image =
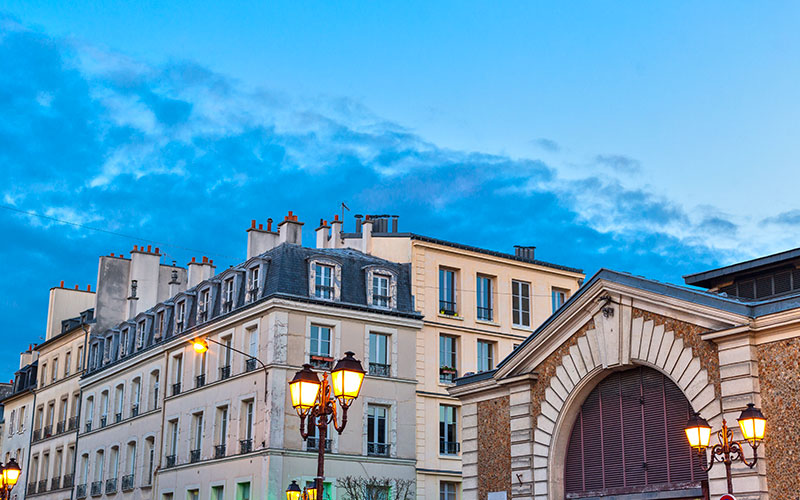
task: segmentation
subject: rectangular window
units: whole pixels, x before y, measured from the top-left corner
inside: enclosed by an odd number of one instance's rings
[[[236,497],[235,500],[250,500],[250,482],[245,482],[241,483],[237,483]]]
[[[479,340],[477,343],[478,351],[477,353],[478,361],[477,371],[480,372],[492,370],[494,367],[494,343],[492,342]]]
[[[185,300],[178,304],[176,314],[176,333],[179,333],[183,331],[184,325],[186,306]]]
[[[256,266],[250,269],[248,285],[248,302],[252,302],[258,298],[259,288],[259,267]]]
[[[141,349],[143,347],[145,339],[145,331],[146,321],[144,320],[139,322],[137,326],[137,332],[136,345],[137,349]]]
[[[219,485],[221,486],[213,486],[211,489],[211,500],[224,500],[224,486]]]
[[[231,311],[233,307],[233,290],[234,282],[233,277],[229,279],[225,280],[224,284],[223,301],[223,314]]]
[[[52,368],[51,381],[54,382],[58,379],[58,368],[59,360],[60,359],[56,358],[53,361]]]
[[[388,410],[385,406],[372,405],[368,405],[368,428],[367,437],[368,455],[388,456],[389,452],[387,418]]]
[[[202,446],[203,424],[203,413],[201,412],[193,415],[193,436],[192,449],[199,451]]]
[[[440,420],[439,424],[440,444],[440,454],[451,455],[459,454],[459,444],[457,440],[457,430],[456,417],[457,407],[448,405],[440,405]]]
[[[440,335],[439,352],[440,382],[449,383],[453,382],[457,375],[457,349],[456,345],[457,337],[446,335]]]
[[[453,482],[442,481],[440,484],[440,500],[457,500],[457,483]]]
[[[439,271],[439,309],[440,314],[449,315],[456,315],[457,311],[456,305],[455,284],[455,271],[450,269],[440,268]]]
[[[370,333],[369,338],[369,374],[373,375],[386,377],[390,376],[390,365],[388,355],[389,336],[384,334],[374,333]]]
[[[200,295],[199,305],[198,312],[198,318],[201,323],[209,319],[210,300],[210,290],[206,289],[201,292]]]
[[[553,288],[551,293],[552,297],[552,312],[554,312],[560,308],[566,301],[568,295],[568,291],[563,289]]]
[[[217,413],[217,432],[215,450],[215,458],[221,458],[226,456],[226,452],[228,425],[228,406],[218,408]]]
[[[64,377],[66,377],[70,375],[71,363],[71,352],[67,352],[65,356]]]
[[[187,500],[199,500],[199,490],[195,489],[189,489],[191,490],[187,490]]]
[[[156,339],[160,338],[165,332],[165,315],[164,311],[158,311],[156,318],[156,326],[155,337]]]
[[[315,297],[327,299],[332,299],[334,290],[333,285],[333,267],[319,264],[315,264],[314,268],[315,270]]]
[[[492,294],[492,278],[485,276],[477,275],[476,285],[477,294],[476,298],[477,304],[477,318],[480,320],[489,321],[493,321]]]
[[[328,369],[332,367],[332,362],[330,358],[331,354],[331,328],[326,326],[316,325],[312,324],[310,328],[310,364],[318,368]]]
[[[83,346],[78,346],[77,351],[77,369],[79,373],[83,368]]]
[[[377,274],[374,274],[372,279],[373,305],[381,307],[389,307],[391,302],[391,298],[389,290],[389,286],[390,280],[389,276]]]
[[[512,283],[512,321],[515,326],[530,327],[531,323],[530,318],[530,283],[513,280]]]
[[[168,454],[174,457],[177,453],[178,439],[178,419],[169,422],[169,443]]]
[[[119,344],[120,350],[119,348],[120,357],[124,356],[127,354],[128,342],[128,335],[129,331],[130,330],[126,329],[125,330],[124,329],[120,338],[120,346]]]
[[[254,401],[246,401],[245,404],[245,428],[244,435],[246,440],[252,440],[253,436]]]

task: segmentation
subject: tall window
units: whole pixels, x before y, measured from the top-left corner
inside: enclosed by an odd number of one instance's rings
[[[58,379],[58,373],[59,359],[55,357],[52,364],[52,368],[51,381],[54,382]]]
[[[141,380],[138,376],[132,381],[131,400],[131,417],[134,417],[138,415],[140,406],[141,390]]]
[[[137,328],[136,346],[138,350],[143,347],[144,343],[146,321],[143,320],[138,323]]]
[[[257,299],[259,291],[259,267],[257,266],[250,269],[248,285],[248,292],[247,294],[249,303]]]
[[[104,453],[103,449],[96,452],[95,467],[95,481],[102,481],[104,477]]]
[[[109,395],[108,391],[103,391],[101,395],[101,427],[105,426],[107,422],[108,409],[109,401]]]
[[[165,333],[165,311],[159,311],[156,316],[155,338],[158,339]]]
[[[145,441],[145,457],[147,461],[145,471],[144,484],[149,485],[152,483],[153,472],[154,470],[155,451],[154,442],[155,442],[153,437],[148,437]]]
[[[71,363],[71,356],[72,358],[71,352],[67,352],[65,356],[64,377],[66,377],[70,375]]]
[[[315,297],[327,299],[332,299],[334,290],[333,285],[333,267],[328,265],[316,264],[314,265],[315,271]]]
[[[127,470],[127,475],[131,478],[134,476],[136,468],[136,442],[129,442],[127,446],[126,458]]]
[[[477,294],[476,298],[477,304],[477,318],[481,320],[492,321],[493,317],[492,298],[492,280],[490,277],[478,275],[476,286]]]
[[[120,357],[124,357],[127,353],[129,333],[129,329],[125,328],[122,332],[120,339],[119,352]]]
[[[83,454],[81,458],[80,484],[85,485],[87,484],[89,477],[89,454]]]
[[[369,374],[386,377],[390,376],[390,365],[388,357],[388,342],[389,336],[384,334],[376,333],[370,333],[369,338]]]
[[[182,364],[183,359],[182,355],[178,355],[173,357],[173,395],[179,394],[181,391],[181,387],[183,367]]]
[[[456,377],[457,373],[457,354],[456,345],[457,337],[446,335],[440,335],[439,351],[440,371],[440,382],[452,383]]]
[[[200,454],[202,445],[203,423],[203,412],[198,412],[193,415],[192,424],[193,428],[192,445],[190,460],[194,463],[200,459]]]
[[[442,481],[440,484],[440,500],[457,500],[457,483],[453,482]]]
[[[380,307],[390,307],[391,301],[390,290],[389,292],[390,276],[379,274],[373,274],[372,280],[373,304]]]
[[[198,312],[198,318],[200,322],[207,321],[209,316],[210,300],[210,290],[206,289],[206,290],[201,291]]]
[[[212,486],[211,491],[211,500],[224,500],[224,486],[220,485],[216,486]]]
[[[154,409],[158,408],[159,396],[159,386],[160,372],[157,370],[153,370],[150,375],[150,381],[149,385],[150,391],[150,398],[149,409]]]
[[[440,268],[439,271],[439,312],[445,315],[456,315],[457,311],[455,289],[455,271],[450,269]]]
[[[456,417],[457,407],[448,405],[440,405],[440,420],[439,424],[440,444],[440,454],[453,455],[459,453],[459,444],[457,440],[457,428]]]
[[[494,368],[494,343],[480,340],[477,343],[478,353],[477,351],[478,363],[477,370],[479,372],[491,370]]]
[[[94,412],[94,396],[89,396],[86,400],[86,413],[85,422],[86,432],[91,431],[92,425],[92,420]]]
[[[235,500],[250,500],[251,496],[250,495],[250,482],[244,482],[240,483],[237,483],[237,486]]]
[[[224,281],[223,301],[222,308],[224,313],[230,312],[233,307],[233,293],[234,279],[230,278]]]
[[[182,332],[184,327],[185,314],[186,310],[186,301],[182,301],[177,305],[176,316],[176,333]]]
[[[215,458],[220,458],[225,456],[226,452],[228,421],[228,406],[218,407],[217,414],[217,435],[216,439],[217,443],[215,447]]]
[[[174,419],[169,422],[169,428],[168,455],[170,455],[174,458],[177,454],[178,438],[178,420]]]
[[[119,447],[115,446],[111,448],[110,467],[110,473],[111,479],[115,479],[118,477],[119,465]]]
[[[251,328],[247,330],[248,350],[248,354],[252,357],[245,361],[247,371],[251,371],[257,368],[257,363],[256,359],[258,356],[259,345],[258,342],[258,332],[257,328]]]
[[[389,452],[387,417],[387,408],[383,406],[373,405],[368,405],[368,428],[367,437],[368,455],[388,456]]]
[[[80,372],[83,368],[83,346],[78,346],[77,351],[77,371]]]
[[[242,426],[240,435],[242,438],[240,441],[240,453],[247,453],[252,451],[253,430],[254,416],[254,404],[253,400],[249,400],[242,403],[242,417],[240,421]]]
[[[513,280],[512,283],[512,321],[515,326],[530,327],[531,323],[530,318],[530,283]]]
[[[115,422],[118,422],[122,420],[123,404],[124,390],[124,386],[118,385],[115,390]]]
[[[331,363],[330,359],[331,353],[330,347],[331,341],[331,328],[326,326],[316,325],[312,324],[310,328],[310,363],[317,368],[323,368],[327,369],[331,367]]]
[[[566,302],[568,291],[563,289],[553,288],[551,292],[552,300],[552,311],[554,312],[562,306]]]
[[[231,373],[232,352],[232,338],[229,334],[229,336],[223,338],[222,341],[224,351],[220,360],[221,365],[219,369],[219,376],[220,380],[224,380],[230,377]]]

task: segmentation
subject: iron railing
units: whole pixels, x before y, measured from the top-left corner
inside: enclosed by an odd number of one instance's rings
[[[27,484],[27,489],[26,491],[28,495],[32,495],[36,493],[36,482],[31,482]]]
[[[204,386],[205,385],[205,381],[206,379],[205,374],[200,374],[202,375],[197,375],[195,378],[195,388],[199,388]]]
[[[225,456],[226,454],[226,445],[224,444],[218,444],[220,445],[215,445],[214,450],[214,458],[221,458]]]
[[[78,416],[74,416],[69,418],[67,428],[68,431],[76,430],[78,427],[78,420],[79,422]]]
[[[76,488],[76,498],[79,499],[83,499],[87,497],[87,485],[85,484],[78,484]]]
[[[177,382],[172,384],[172,395],[175,396],[181,393],[181,382]]]
[[[103,482],[101,481],[95,481],[91,483],[91,488],[90,492],[91,496],[98,496],[102,494],[102,486]]]
[[[133,404],[131,407],[131,409],[130,414],[131,418],[138,416],[139,412],[139,404]]]
[[[320,355],[310,355],[309,363],[315,368],[325,370],[330,370],[333,366],[333,358],[328,356]]]
[[[231,369],[230,365],[228,365],[219,368],[219,380],[224,380],[230,377],[231,373]]]
[[[116,413],[115,414],[115,423],[118,423],[122,421],[122,419],[123,415],[121,411]]]
[[[117,492],[117,478],[111,478],[106,481],[105,489],[105,493],[108,494],[112,494]]]
[[[477,319],[487,321],[492,321],[493,317],[493,309],[490,307],[485,307],[477,306]]]
[[[71,488],[74,484],[74,474],[65,474],[63,477],[63,481],[62,488]]]
[[[199,449],[192,449],[194,450],[190,450],[190,463],[194,463],[200,461],[201,454],[201,450]]]
[[[41,429],[35,429],[33,432],[32,437],[32,441],[34,442],[38,441],[42,439],[41,436],[42,434]]]
[[[390,450],[390,444],[386,443],[368,442],[367,450],[367,454],[371,456],[389,456]]]
[[[58,422],[56,425],[56,434],[61,434],[66,431],[66,420],[65,420]]]
[[[170,468],[176,466],[176,455],[170,455],[166,456],[166,468]]]
[[[88,420],[85,425],[85,432],[90,432],[92,429],[92,421],[90,420]]]
[[[257,361],[257,360],[253,358],[250,358],[246,360],[246,372],[250,372],[255,370],[258,368]]]
[[[457,377],[457,370],[452,368],[446,367],[440,367],[440,382],[447,383],[453,383]]]
[[[240,440],[240,453],[244,454],[252,451],[252,446],[253,442],[252,439],[242,439],[244,440]]]
[[[440,454],[451,455],[455,455],[459,453],[460,449],[460,443],[455,441],[450,441],[440,440]]]
[[[53,427],[52,424],[51,424],[44,427],[42,439],[47,438],[52,436],[53,435],[52,431]]]
[[[319,441],[317,437],[311,436],[306,439],[306,451],[314,451],[318,450],[319,445]],[[326,452],[331,452],[332,439],[325,439],[324,446]]]
[[[122,478],[122,491],[129,491],[134,489],[134,477],[133,473],[128,475],[124,475]]]
[[[55,490],[60,489],[61,485],[61,477],[55,477],[51,479],[50,490]]]
[[[104,428],[107,424],[107,415],[102,415],[100,419],[100,428]]]
[[[439,310],[440,314],[451,316],[455,316],[457,314],[456,305],[456,301],[448,301],[440,299],[439,304]]]
[[[40,480],[38,483],[37,489],[37,493],[41,493],[47,491],[47,481],[45,478],[44,480]]]
[[[369,362],[369,374],[374,376],[389,377],[390,375],[390,365],[386,364],[375,363]]]

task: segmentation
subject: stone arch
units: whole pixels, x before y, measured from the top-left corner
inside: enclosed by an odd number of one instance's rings
[[[535,421],[533,436],[533,491],[535,500],[564,499],[563,470],[568,439],[581,405],[587,396],[610,371],[625,369],[638,365],[649,366],[668,376],[681,390],[694,408],[710,421],[716,420],[722,411],[714,382],[698,355],[681,334],[666,329],[665,324],[640,316],[626,323],[598,314],[594,319],[595,327],[579,334],[576,341],[562,357],[549,381]]]

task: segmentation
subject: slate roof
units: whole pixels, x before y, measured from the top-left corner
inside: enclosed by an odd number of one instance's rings
[[[713,282],[729,276],[755,270],[783,262],[800,259],[800,248],[794,249],[758,258],[715,269],[693,274],[685,275],[683,280],[689,285],[698,286],[708,288],[712,286]]]

